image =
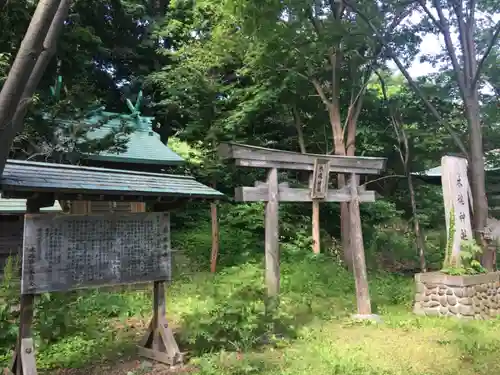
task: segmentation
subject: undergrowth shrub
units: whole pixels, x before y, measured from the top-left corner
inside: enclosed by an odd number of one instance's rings
[[[39,369],[54,363],[73,365],[68,359],[76,351],[79,355],[75,358],[95,355],[95,347],[91,343],[103,336],[106,331],[111,331],[112,327],[107,322],[117,318],[125,318],[150,312],[151,300],[150,291],[117,292],[94,290],[84,290],[65,293],[47,293],[37,296],[35,300],[33,327],[34,338],[38,353],[37,358]],[[0,286],[0,368],[7,366],[11,358],[11,352],[14,348],[18,332],[20,293],[19,259],[15,257],[10,257],[5,265]],[[51,347],[57,347],[58,351],[51,351]],[[88,342],[86,346],[82,346],[81,342]]]
[[[2,278],[0,285],[0,358],[4,355],[8,354],[8,351],[13,348],[17,337],[18,329],[17,319],[18,317],[18,308],[20,300],[19,289],[20,291],[19,278],[19,272],[20,266],[18,257],[9,257],[4,267]]]
[[[180,339],[196,354],[218,350],[245,351],[262,344],[270,343],[275,335],[290,337],[294,335],[293,321],[291,316],[279,308],[271,313],[266,312],[265,305],[266,290],[262,280],[262,269],[254,264],[248,263],[239,267],[230,268],[220,272],[214,280],[214,294],[206,297],[213,299],[209,308],[197,310],[183,317],[183,326]]]
[[[410,224],[401,220],[393,220],[392,222],[380,224],[374,226],[366,248],[366,253],[368,265],[383,270],[394,272],[398,272],[419,271],[420,264],[414,231]],[[437,231],[424,232],[425,246],[425,255],[428,269],[433,270],[440,269],[444,258],[443,243],[446,243],[445,232]]]

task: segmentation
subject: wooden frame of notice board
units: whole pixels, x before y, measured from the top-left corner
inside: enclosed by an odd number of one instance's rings
[[[140,355],[170,365],[174,365],[182,362],[182,356],[166,318],[165,283],[171,280],[171,261],[170,216],[168,212],[118,214],[114,213],[83,215],[38,214],[32,206],[25,216],[21,289],[22,297],[20,333],[12,367],[13,374],[37,374],[34,345],[31,333],[34,296],[43,293],[72,291],[72,290],[123,285],[153,283],[153,314],[146,333],[137,348]]]
[[[4,199],[26,199],[26,214],[39,214],[41,209],[53,206],[56,201],[62,202],[67,201],[76,202],[89,201],[98,203],[113,202],[142,202],[136,209],[145,211],[147,202],[150,209],[158,211],[169,211],[192,200],[209,200],[222,199],[224,194],[197,181],[191,176],[120,169],[115,169],[31,161],[7,160],[4,171],[0,176],[0,190]],[[73,260],[78,264],[90,262],[94,268],[93,272],[97,272],[97,281],[75,271],[68,283],[74,290],[85,286],[94,287],[104,285],[144,281],[154,282],[153,309],[153,316],[147,332],[139,348],[139,353],[146,357],[172,365],[182,362],[182,357],[165,317],[165,288],[170,272],[167,266],[162,270],[157,267],[154,276],[142,276],[138,280],[131,276],[138,274],[131,271],[129,277],[121,277],[117,273],[118,258],[105,260],[93,259],[91,255],[88,260],[82,259]],[[33,375],[37,373],[31,328],[35,295],[37,289],[36,284],[27,288],[20,298],[20,325],[12,369],[16,375]],[[61,264],[62,260],[56,258],[55,263],[45,262],[50,256],[41,257],[35,252],[32,266],[36,265],[39,259],[38,268],[30,271],[44,275],[46,279],[36,279],[39,287],[43,285],[47,288],[55,283],[49,281],[58,278],[54,275],[53,264]],[[129,255],[125,260],[129,266],[146,274],[152,270],[137,257]],[[111,237],[108,242],[100,244],[103,248],[114,247],[113,253],[120,259],[119,244]],[[64,248],[70,245],[61,240],[50,245],[47,249]],[[87,254],[99,254],[98,248],[88,247]],[[47,242],[61,234],[53,235],[49,229]],[[92,231],[97,227],[87,223],[86,231]],[[153,257],[153,244],[149,244],[149,256]],[[158,262],[168,264],[169,255]],[[94,238],[95,246],[99,248],[99,241]],[[86,216],[91,212],[77,212]],[[117,213],[121,218],[128,213]],[[168,241],[167,253],[171,251]],[[77,241],[73,238],[73,249]],[[99,270],[99,265],[103,265],[103,269]],[[35,247],[42,248],[35,242]],[[169,224],[164,229],[170,229]],[[157,254],[157,260],[162,257]]]

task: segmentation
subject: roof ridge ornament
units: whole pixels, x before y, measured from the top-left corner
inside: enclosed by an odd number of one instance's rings
[[[131,112],[131,116],[138,118],[139,118],[141,114],[140,111],[140,106],[142,102],[143,95],[143,91],[141,90],[140,90],[137,96],[137,97],[136,101],[134,106],[134,103],[133,105],[131,100],[127,98],[126,101],[127,106]]]
[[[59,101],[62,87],[62,76],[60,75],[58,75],[55,80],[54,86],[50,86],[50,92],[53,97],[54,97],[55,101]]]

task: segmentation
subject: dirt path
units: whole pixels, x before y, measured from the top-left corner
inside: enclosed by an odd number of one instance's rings
[[[82,369],[61,369],[45,373],[45,375],[128,375],[169,375],[190,374],[194,374],[197,372],[194,368],[187,366],[173,368],[168,366],[147,361],[134,359],[129,359],[127,360],[122,360],[117,362],[98,365]]]

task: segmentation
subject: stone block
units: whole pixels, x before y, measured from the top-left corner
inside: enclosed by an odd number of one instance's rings
[[[447,298],[447,302],[448,304],[453,306],[456,305],[458,301],[457,297],[450,295],[448,295]]]
[[[440,313],[438,308],[426,308],[425,311],[425,315],[430,316],[439,316]]]
[[[438,272],[428,273],[415,275],[416,286],[415,301],[413,312],[418,315],[439,316],[454,316],[461,319],[486,319],[500,315],[500,272],[495,272],[481,275],[459,276],[454,276],[446,275]]]
[[[451,314],[456,314],[454,315],[458,314],[459,310],[459,305],[455,306],[448,306],[448,309]]]
[[[459,298],[458,303],[462,305],[472,305],[472,299],[469,297],[465,297],[463,298]]]
[[[426,288],[424,284],[420,282],[417,282],[416,287],[416,292],[419,293],[424,293]]]
[[[472,306],[459,305],[458,309],[458,313],[461,315],[469,316],[473,316],[474,314],[474,310]]]

